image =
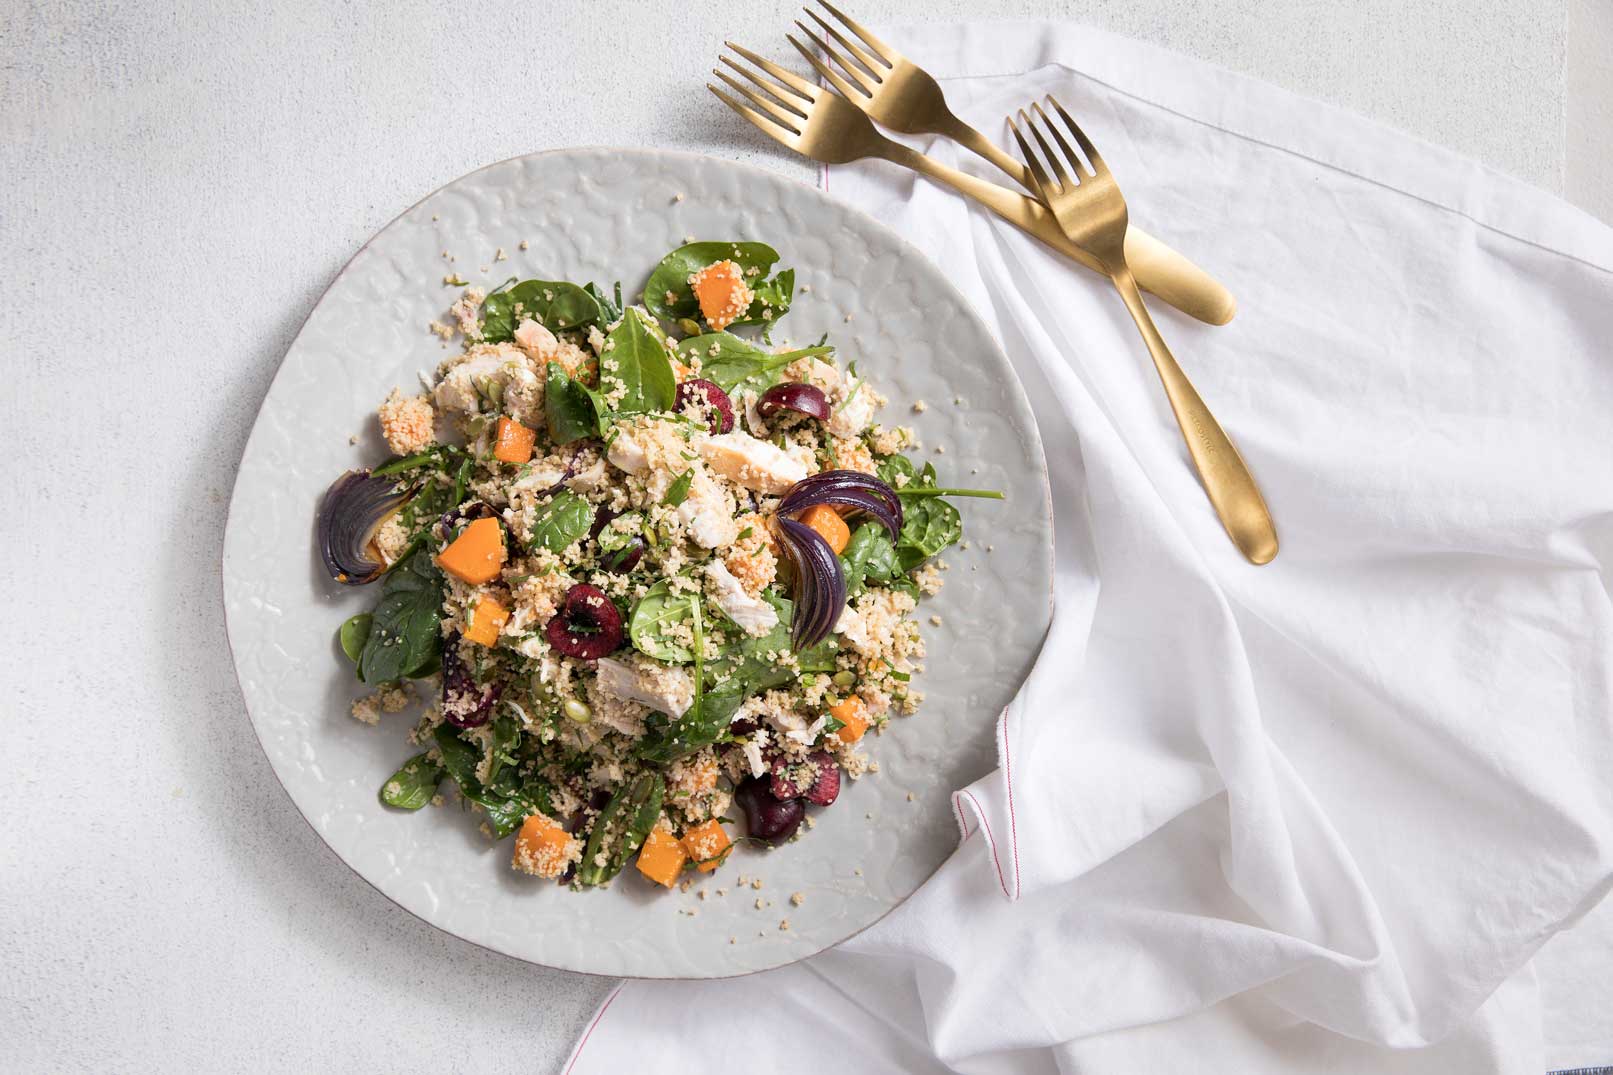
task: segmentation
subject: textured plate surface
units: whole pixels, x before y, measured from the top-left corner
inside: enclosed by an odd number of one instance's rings
[[[437,191],[387,226],[342,271],[304,325],[270,388],[244,454],[232,499],[222,564],[229,636],[249,714],[272,765],[298,808],[339,857],[391,899],[442,930],[518,958],[575,971],[637,977],[720,977],[787,964],[833,945],[882,917],[932,874],[957,843],[948,793],[991,770],[994,720],[1027,672],[1049,622],[1052,526],[1041,446],[1024,393],[996,343],[942,274],[894,233],[816,190],[757,169],[676,151],[585,149],[535,154],[486,167]],[[324,488],[343,470],[384,459],[373,408],[394,384],[409,388],[447,353],[426,328],[459,292],[440,282],[448,270],[484,287],[510,276],[615,282],[634,298],[655,262],[687,237],[768,241],[807,286],[777,334],[803,344],[825,333],[891,399],[884,421],[914,424],[944,483],[1003,489],[1006,502],[959,501],[971,549],[950,551],[946,588],[922,607],[929,660],[917,682],[928,698],[917,717],[899,719],[867,745],[881,771],[852,784],[799,840],[769,853],[739,847],[724,870],[695,882],[728,895],[654,891],[630,871],[605,891],[575,893],[512,873],[509,841],[492,844],[479,833],[477,816],[451,807],[405,814],[380,807],[375,790],[412,751],[403,740],[410,716],[386,717],[378,730],[351,719],[348,705],[361,691],[334,641],[340,622],[374,603],[374,591],[340,588],[322,572],[313,544],[315,507]],[[764,879],[761,891],[736,892],[739,873]]]

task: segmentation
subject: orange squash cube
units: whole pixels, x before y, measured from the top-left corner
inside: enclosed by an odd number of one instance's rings
[[[732,841],[716,819],[712,819],[686,831],[682,839],[683,847],[700,872],[711,872],[721,865],[732,845]]]
[[[837,555],[844,551],[850,539],[850,531],[840,514],[828,505],[819,504],[808,508],[799,516],[798,521],[807,526],[819,534]]]
[[[438,565],[446,572],[471,585],[482,585],[497,578],[507,559],[502,527],[497,519],[483,518],[471,522],[464,530],[437,558]]]
[[[636,864],[637,868],[645,877],[665,887],[671,887],[680,875],[688,857],[681,842],[667,830],[658,827],[651,831],[640,851]]]
[[[866,714],[866,707],[861,698],[853,695],[830,707],[829,712],[830,716],[841,722],[842,726],[835,734],[843,744],[849,745],[858,741],[866,733],[871,723]]]
[[[530,462],[536,438],[536,431],[505,417],[499,417],[496,427],[493,456],[502,461],[515,464],[522,464]]]
[[[731,260],[720,260],[692,274],[689,281],[693,293],[699,304],[702,315],[713,330],[720,331],[744,316],[754,298],[754,292],[746,285],[741,267]]]
[[[496,643],[502,628],[510,617],[510,613],[498,600],[488,595],[482,595],[471,610],[463,635],[466,639],[491,649]]]
[[[580,843],[552,819],[540,813],[527,816],[517,835],[512,864],[515,869],[540,877],[558,877],[580,851]]]

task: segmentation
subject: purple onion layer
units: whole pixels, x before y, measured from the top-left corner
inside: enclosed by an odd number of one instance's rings
[[[846,586],[840,559],[824,539],[812,528],[781,515],[776,520],[780,545],[793,567],[794,582],[793,591],[792,644],[797,651],[817,644],[830,634],[845,606]]]
[[[382,525],[414,496],[416,488],[400,488],[395,477],[373,477],[368,469],[347,471],[329,487],[322,501],[317,520],[317,536],[323,563],[333,579],[345,585],[362,585],[373,581],[385,571],[386,564],[374,540]]]
[[[886,528],[893,541],[899,537],[904,517],[900,499],[889,485],[877,478],[856,471],[842,470],[825,471],[808,477],[793,485],[779,503],[777,511],[780,516],[791,515],[815,505],[825,504],[850,508],[867,514]]]

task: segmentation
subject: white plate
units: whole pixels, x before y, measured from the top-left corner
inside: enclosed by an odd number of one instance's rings
[[[391,222],[350,261],[310,315],[275,376],[246,448],[232,498],[222,563],[229,635],[250,718],[275,771],[303,815],[340,858],[388,897],[423,919],[466,940],[535,963],[590,973],[645,977],[721,977],[783,965],[830,947],[881,918],[935,871],[958,840],[948,794],[994,766],[993,722],[1028,670],[1051,615],[1051,521],[1040,441],[1023,390],[986,329],[940,272],[894,233],[816,190],[758,169],[696,155],[664,151],[585,149],[536,154],[495,164],[447,185]],[[776,335],[810,343],[824,332],[892,401],[884,420],[915,425],[945,483],[1001,488],[1007,501],[960,500],[970,550],[951,550],[944,591],[921,607],[930,660],[917,685],[929,696],[920,713],[867,740],[881,771],[850,785],[798,840],[771,852],[739,847],[723,869],[696,882],[709,896],[654,889],[630,869],[606,891],[574,892],[509,870],[510,840],[492,844],[478,831],[478,816],[450,807],[403,814],[378,805],[376,788],[412,751],[403,738],[410,716],[386,717],[378,730],[351,719],[348,705],[361,691],[334,640],[340,622],[375,601],[375,593],[333,584],[320,566],[313,540],[317,499],[338,473],[384,459],[373,408],[393,385],[411,386],[446,354],[427,328],[459,292],[441,284],[446,271],[486,285],[510,276],[622,283],[634,298],[652,266],[686,238],[765,240],[808,286]],[[737,889],[741,873],[763,879],[761,890]]]

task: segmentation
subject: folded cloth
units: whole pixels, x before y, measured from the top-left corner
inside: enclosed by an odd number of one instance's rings
[[[968,836],[937,876],[875,928],[802,965],[730,982],[625,985],[600,1012],[570,1070],[606,1073],[649,1054],[670,1071],[758,1063],[773,1072],[843,1071],[1168,1071],[1218,1071],[1541,1072],[1545,1067],[1532,954],[1597,904],[1613,883],[1613,599],[1613,231],[1548,195],[1356,116],[1137,42],[1063,25],[981,25],[895,29],[884,35],[942,78],[953,107],[994,136],[1009,111],[1054,92],[1099,145],[1139,222],[1222,277],[1242,303],[1231,326],[1211,329],[1152,303],[1163,333],[1251,465],[1275,516],[1283,551],[1269,567],[1248,566],[1225,537],[1199,485],[1136,331],[1110,286],[944,188],[879,162],[830,170],[827,189],[898,230],[950,273],[1000,339],[1037,409],[1057,505],[1057,614],[1040,662],[998,725],[1000,768],[960,796]],[[914,140],[937,158],[997,178],[948,142]]]

